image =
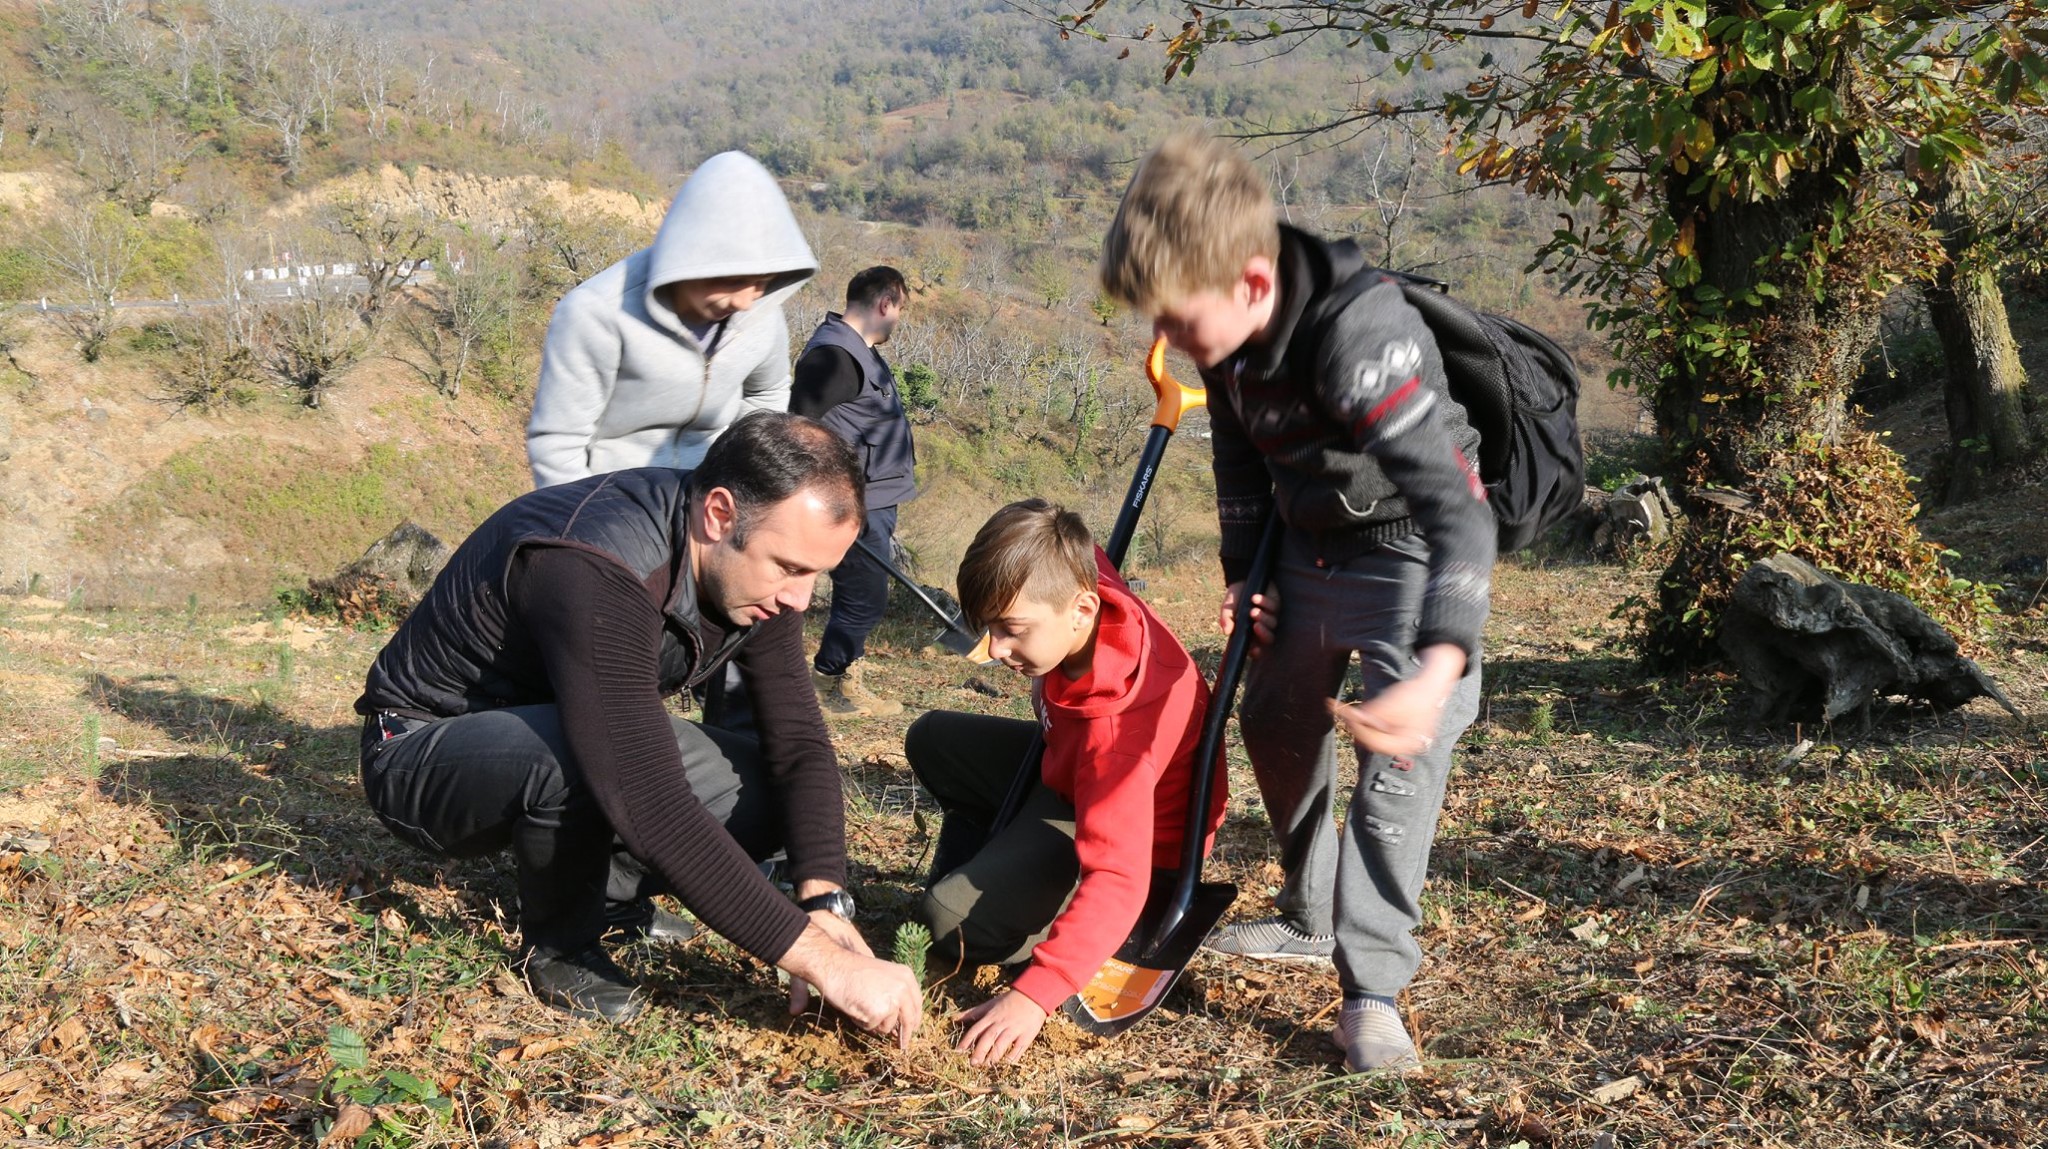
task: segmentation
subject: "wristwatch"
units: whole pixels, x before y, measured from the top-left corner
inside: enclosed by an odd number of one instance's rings
[[[836,889],[802,899],[797,902],[798,907],[806,912],[826,911],[848,922],[853,922],[856,912],[856,904],[852,896],[845,889]]]

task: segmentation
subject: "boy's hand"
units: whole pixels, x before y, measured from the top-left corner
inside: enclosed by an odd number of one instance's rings
[[[1336,721],[1353,740],[1372,752],[1398,757],[1410,757],[1432,750],[1444,708],[1465,667],[1465,653],[1455,645],[1437,644],[1420,651],[1421,667],[1415,675],[1387,689],[1367,701],[1348,705],[1332,700],[1327,704]]]
[[[1252,596],[1252,611],[1253,637],[1249,657],[1257,658],[1265,645],[1270,644],[1274,636],[1280,604],[1279,596],[1274,589]],[[1244,585],[1241,581],[1227,586],[1219,611],[1219,625],[1226,639],[1234,629],[1236,609]]]
[[[972,1023],[956,1048],[969,1054],[971,1064],[978,1066],[1020,1061],[1025,1051],[1040,1032],[1047,1018],[1047,1012],[1030,998],[1013,990],[1005,990],[1001,994],[966,1011],[962,1016],[962,1022]]]

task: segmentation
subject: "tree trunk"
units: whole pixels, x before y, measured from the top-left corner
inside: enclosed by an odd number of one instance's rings
[[[1946,184],[1930,189],[1924,198],[1936,204],[1934,219],[1948,257],[1925,292],[1930,317],[1943,349],[1946,366],[1944,397],[1951,444],[1942,498],[1947,503],[1963,502],[1983,494],[1995,473],[2027,461],[2032,445],[2023,404],[2026,379],[1992,264],[1972,253],[1978,239],[1975,223],[1967,214],[1956,189]]]
[[[1698,279],[1675,293],[1686,302],[1677,330],[1696,341],[1670,347],[1670,371],[1657,385],[1654,407],[1661,435],[1684,489],[1722,488],[1713,502],[1687,498],[1689,513],[1647,622],[1643,651],[1655,665],[1691,666],[1715,657],[1719,616],[1747,562],[1785,548],[1860,582],[1873,579],[1828,553],[1845,545],[1835,524],[1850,521],[1871,526],[1887,541],[1915,542],[1903,473],[1893,452],[1871,448],[1849,423],[1847,395],[1863,356],[1876,342],[1880,299],[1863,285],[1885,255],[1883,243],[1843,243],[1836,224],[1862,202],[1863,161],[1852,138],[1820,136],[1797,167],[1784,170],[1767,192],[1744,186],[1717,197],[1692,185],[1699,175],[1673,173],[1664,189],[1672,221],[1692,239]],[[1747,88],[1738,99],[1716,89],[1701,94],[1694,109],[1722,139],[1739,132],[1803,133],[1794,94],[1816,83],[1832,86],[1846,102],[1855,78],[1845,69],[1833,75],[1780,76]]]
[[[1726,325],[1748,327],[1747,356],[1673,353],[1674,377],[1658,390],[1659,432],[1680,459],[1706,466],[1702,478],[1743,491],[1765,478],[1769,458],[1804,441],[1820,446],[1835,442],[1847,424],[1847,393],[1863,356],[1876,341],[1879,315],[1875,300],[1830,281],[1821,300],[1805,285],[1802,265],[1778,263],[1773,256],[1826,233],[1843,183],[1858,180],[1863,166],[1852,140],[1820,146],[1815,164],[1790,174],[1779,193],[1753,201],[1740,194],[1715,200],[1688,188],[1694,176],[1674,174],[1667,188],[1673,221],[1692,225],[1701,285],[1718,293]],[[1813,77],[1781,80],[1779,92],[1752,91],[1768,129],[1798,122],[1791,95]],[[1762,108],[1782,104],[1776,116]],[[1722,133],[1744,125],[1722,124]]]

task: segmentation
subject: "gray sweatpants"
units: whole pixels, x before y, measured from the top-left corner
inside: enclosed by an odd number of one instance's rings
[[[1416,666],[1412,649],[1428,573],[1428,549],[1419,534],[1392,542],[1347,562],[1317,567],[1307,540],[1290,530],[1283,545],[1274,582],[1280,599],[1275,641],[1249,667],[1239,715],[1244,742],[1272,825],[1286,879],[1277,901],[1280,914],[1307,933],[1335,933],[1339,982],[1347,994],[1395,994],[1411,980],[1422,957],[1411,931],[1421,922],[1419,902],[1455,742],[1477,715],[1481,670],[1475,660],[1448,700],[1431,750],[1412,759],[1395,759],[1356,747],[1361,772],[1340,833],[1333,820],[1336,732],[1325,701],[1339,695],[1352,652],[1359,653],[1365,697],[1409,676]]]

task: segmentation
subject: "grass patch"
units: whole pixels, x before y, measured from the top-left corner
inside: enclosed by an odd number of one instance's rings
[[[144,550],[175,521],[198,523],[232,555],[262,556],[263,565],[240,576],[261,589],[332,571],[360,554],[366,546],[408,518],[452,541],[458,541],[489,513],[530,486],[526,470],[487,450],[416,451],[386,443],[373,444],[359,455],[305,449],[246,435],[202,442],[171,457],[111,506],[81,523],[77,533],[100,548]]]

